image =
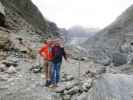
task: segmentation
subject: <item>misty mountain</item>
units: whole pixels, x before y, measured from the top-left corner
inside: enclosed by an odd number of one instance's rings
[[[60,33],[62,33],[62,34],[66,39],[67,40],[69,41],[69,44],[79,44],[77,42],[81,41],[79,42],[81,43],[85,41],[89,38],[91,37],[97,33],[99,29],[95,28],[87,28],[80,26],[74,26],[68,29],[69,30],[63,29],[62,30],[61,28]]]
[[[126,58],[132,50],[131,49],[133,40],[133,5],[130,7],[124,12],[111,24],[99,32],[92,38],[87,40],[85,44],[85,47],[89,46],[88,47],[89,51],[89,56],[94,57],[94,58],[99,60],[103,59],[105,60],[110,59],[112,61],[114,59],[116,59],[119,63],[120,61],[124,63],[125,63],[127,59]],[[119,56],[116,56],[117,55]]]
[[[80,26],[74,26],[68,29],[69,35],[71,37],[87,37],[92,36],[97,32],[98,32],[99,29],[95,28],[87,28]]]

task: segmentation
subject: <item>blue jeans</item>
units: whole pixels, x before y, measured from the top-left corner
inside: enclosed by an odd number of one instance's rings
[[[52,66],[52,76],[51,80],[53,84],[57,84],[60,80],[60,74],[61,62],[57,63],[53,63]]]

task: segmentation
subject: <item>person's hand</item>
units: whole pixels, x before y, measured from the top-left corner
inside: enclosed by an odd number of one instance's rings
[[[49,60],[45,57],[42,58],[46,61]]]
[[[41,54],[45,60],[47,59],[46,55],[43,51]]]

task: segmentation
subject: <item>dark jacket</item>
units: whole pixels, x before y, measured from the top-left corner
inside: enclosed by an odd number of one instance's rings
[[[66,53],[63,47],[58,46],[54,46],[52,49],[53,61],[52,59],[53,63],[57,63],[62,62],[62,61],[63,56],[66,60],[67,59],[66,54]]]

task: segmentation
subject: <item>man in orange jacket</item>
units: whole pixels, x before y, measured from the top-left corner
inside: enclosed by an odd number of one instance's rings
[[[46,80],[46,84],[45,85],[46,87],[50,85],[51,83],[51,69],[53,56],[52,53],[52,42],[54,42],[50,39],[46,40],[48,41],[45,41],[43,46],[42,47],[39,51],[40,55],[44,58],[44,65]]]

